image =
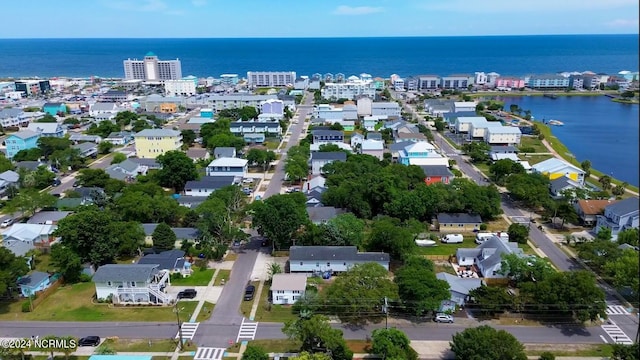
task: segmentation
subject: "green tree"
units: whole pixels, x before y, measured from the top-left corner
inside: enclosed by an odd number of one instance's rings
[[[638,228],[630,228],[619,232],[618,235],[617,240],[618,244],[628,244],[633,246],[637,246],[639,245],[640,235]]]
[[[56,151],[60,150],[60,151],[69,149],[73,143],[67,138],[49,137],[40,137],[37,142],[38,146],[42,152],[42,155],[47,159]]]
[[[6,204],[5,208],[5,212],[12,214],[20,211],[24,217],[30,217],[38,211],[38,209],[49,207],[56,203],[57,199],[53,195],[33,189],[22,189],[13,199]]]
[[[269,356],[268,353],[261,348],[256,346],[250,345],[248,345],[245,351],[242,356],[242,360],[269,360]]]
[[[631,290],[633,296],[637,297],[639,293],[639,284],[638,273],[640,272],[638,255],[636,250],[631,249],[623,250],[620,256],[607,259],[604,265],[604,274],[611,278],[614,286],[619,289],[627,287]]]
[[[114,119],[115,124],[121,128],[128,126],[133,122],[137,121],[139,116],[135,113],[130,111],[122,111],[117,113]]]
[[[114,222],[113,216],[110,212],[101,210],[94,206],[87,208],[66,217],[58,222],[58,226],[54,233],[55,236],[61,237],[61,244],[69,248],[81,258],[83,262],[91,262],[94,266],[99,266],[113,262],[117,255],[118,245],[113,232],[118,230]]]
[[[30,270],[24,257],[15,256],[10,250],[4,247],[0,247],[0,294],[6,294],[9,290],[16,291],[16,286],[18,278],[27,274]]]
[[[395,273],[394,280],[398,287],[399,298],[414,311],[414,315],[423,316],[429,312],[437,311],[443,301],[450,299],[449,285],[446,281],[436,278],[434,271],[434,266],[431,261],[420,257],[410,257]]]
[[[189,209],[180,206],[174,199],[163,194],[150,194],[139,190],[139,188],[128,186],[114,202],[113,210],[123,219],[145,223],[154,223],[165,222],[172,225],[177,223],[183,213]]]
[[[608,241],[610,241],[612,238],[612,233],[610,228],[604,227],[600,227],[602,228],[598,229],[595,240]]]
[[[330,355],[323,353],[311,353],[304,351],[298,355],[290,359],[295,360],[332,360],[332,358]]]
[[[267,269],[268,279],[270,283],[274,275],[283,273],[284,272],[281,265],[279,263],[273,262],[268,265]]]
[[[81,154],[79,149],[73,148],[68,148],[64,150],[57,150],[52,153],[49,158],[51,162],[61,169],[71,168],[73,170],[77,170],[85,167],[85,158]]]
[[[76,183],[83,186],[88,187],[97,187],[104,188],[111,177],[102,169],[92,169],[88,168],[86,169],[81,169],[76,177]]]
[[[134,132],[139,132],[146,129],[150,129],[153,127],[149,122],[147,119],[138,119],[134,121],[133,121],[131,125],[133,133]]]
[[[327,225],[332,226],[340,235],[344,241],[345,245],[360,246],[364,243],[364,238],[365,224],[363,220],[359,219],[351,213],[344,213],[338,215],[332,219],[329,220]]]
[[[304,178],[308,175],[309,171],[309,167],[308,162],[310,154],[309,149],[305,146],[292,146],[287,152],[287,157],[285,161],[284,170],[287,175],[290,179],[298,181]]]
[[[49,114],[45,114],[44,116],[36,121],[38,123],[56,123],[57,121],[56,117],[53,116]]]
[[[41,190],[51,186],[56,176],[53,172],[50,171],[47,167],[43,166],[39,166],[35,171],[30,172],[33,182],[32,187]]]
[[[601,185],[603,190],[607,190],[611,189],[612,183],[612,179],[610,176],[606,175],[602,176],[598,179],[598,180]]]
[[[461,332],[454,334],[450,343],[451,350],[455,353],[455,360],[475,360],[498,359],[521,360],[526,360],[527,356],[524,351],[524,347],[514,336],[503,330],[497,330],[486,325],[473,328],[468,328]]]
[[[14,168],[15,168],[10,159],[7,159],[5,155],[4,157],[4,154],[0,154],[0,173],[10,170],[14,170]]]
[[[410,345],[410,340],[403,331],[393,328],[389,329],[377,329],[372,332],[372,340],[371,353],[381,355],[383,355],[384,359],[393,360],[418,360],[418,355],[414,349]]]
[[[97,135],[103,138],[107,138],[111,132],[118,132],[121,130],[120,126],[108,120],[105,120],[96,125],[95,123],[90,126],[87,130],[86,133],[90,135]]]
[[[514,304],[514,299],[507,293],[505,288],[501,287],[486,286],[482,286],[473,290],[468,294],[473,300],[472,305],[467,305],[479,310],[482,314],[492,315],[512,308]]]
[[[553,353],[549,352],[543,352],[538,359],[539,360],[555,360],[555,356]]]
[[[301,350],[309,352],[331,352],[333,360],[352,360],[353,354],[348,348],[343,336],[343,332],[338,329],[333,329],[330,324],[327,317],[319,315],[314,315],[308,319],[298,319],[294,321],[288,321],[282,329],[283,333],[288,336],[290,340],[295,340],[301,343]]]
[[[413,234],[407,229],[399,226],[398,222],[391,218],[381,218],[374,221],[371,227],[371,234],[369,240],[366,244],[367,251],[380,251],[389,253],[392,258],[400,260],[413,253],[416,247]]]
[[[582,170],[586,171],[585,172],[585,177],[588,178],[590,177],[591,173],[592,164],[590,160],[585,160],[580,163]]]
[[[230,133],[222,133],[216,134],[210,137],[207,141],[207,148],[214,149],[218,147],[233,147],[237,150],[241,149],[245,146],[245,142],[241,137],[236,136],[229,132]]]
[[[525,173],[525,170],[521,164],[509,159],[501,159],[496,161],[489,167],[489,171],[491,175],[491,179],[499,185],[503,185],[505,180],[509,175],[514,174],[520,174]]]
[[[111,164],[118,164],[122,162],[127,160],[127,156],[125,154],[121,153],[118,152],[113,155],[111,162]]]
[[[152,237],[154,248],[161,250],[170,250],[175,248],[175,243],[177,240],[176,234],[173,231],[170,226],[165,223],[159,223],[152,233]]]
[[[157,171],[156,175],[159,181],[160,185],[173,188],[177,193],[183,190],[186,182],[197,179],[198,175],[196,167],[192,159],[189,158],[185,153],[175,150],[177,151],[170,151],[157,157],[158,163],[162,165],[161,169]]]
[[[549,179],[544,175],[535,173],[533,174],[528,174],[515,174],[508,177],[506,181],[506,188],[516,199],[524,202],[527,207],[537,208],[549,202]]]
[[[98,144],[98,153],[101,154],[106,154],[110,153],[114,146],[111,142],[105,141],[103,141]]]
[[[524,225],[516,223],[512,223],[508,229],[509,241],[514,242],[521,244],[526,244],[528,240],[529,234],[529,228]]]
[[[13,157],[12,160],[16,162],[27,161],[38,161],[43,155],[42,150],[39,148],[30,148],[32,149],[27,149],[18,151]]]
[[[535,256],[523,257],[516,254],[503,254],[499,273],[508,277],[518,284],[524,281],[542,281],[549,277],[554,271],[547,261]]]
[[[292,245],[292,241],[302,226],[310,224],[306,208],[306,195],[299,193],[293,193],[284,195],[275,195],[268,198],[265,201],[253,202],[253,227],[257,229],[260,233],[268,238],[273,244],[275,250],[285,249]]]
[[[255,148],[251,148],[247,153],[245,158],[251,165],[256,166],[261,166],[265,172],[269,166],[276,158],[276,154],[272,151],[264,150]]]
[[[362,324],[368,321],[377,321],[384,317],[381,308],[385,297],[393,299],[397,298],[398,290],[396,285],[389,279],[387,270],[378,263],[368,263],[355,265],[336,279],[324,292],[325,304],[329,313],[337,315],[342,322],[352,324]]]
[[[51,246],[51,261],[57,272],[61,273],[65,282],[71,284],[79,281],[83,269],[83,265],[80,257],[69,248],[61,244],[58,243]]]
[[[191,147],[195,141],[197,137],[196,133],[192,130],[188,129],[186,130],[182,130],[181,133],[182,138],[184,146],[187,148]]]
[[[639,343],[635,343],[630,345],[617,344],[613,344],[613,352],[610,360],[639,360],[640,348]]]
[[[247,121],[252,119],[256,119],[258,116],[258,112],[256,108],[252,106],[245,106],[239,109],[239,115],[241,120],[243,121]]]

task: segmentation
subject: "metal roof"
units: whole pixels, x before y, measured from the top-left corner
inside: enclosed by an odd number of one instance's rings
[[[475,224],[482,222],[481,216],[475,214],[459,213],[437,213],[437,220],[439,224],[447,223],[466,224]]]
[[[378,253],[371,252],[359,253],[355,246],[291,246],[290,249],[289,261],[349,261],[372,262],[382,261],[387,262],[389,261],[389,254],[380,252]]]

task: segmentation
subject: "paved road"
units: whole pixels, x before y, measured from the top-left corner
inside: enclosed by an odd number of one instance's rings
[[[286,154],[287,150],[293,146],[298,145],[303,130],[305,126],[305,119],[312,111],[313,94],[306,94],[304,100],[304,104],[300,104],[297,108],[298,114],[298,121],[290,127],[291,133],[289,140],[283,149],[281,149],[280,155],[280,159],[275,168],[273,176],[265,192],[264,198],[280,193],[285,176],[284,167],[287,155]]]
[[[91,335],[95,335],[103,337],[115,336],[134,339],[138,338],[173,338],[177,333],[177,323],[132,322],[55,322],[25,321],[23,322],[0,322],[0,337],[22,337],[54,335],[62,336],[69,335],[80,337]]]

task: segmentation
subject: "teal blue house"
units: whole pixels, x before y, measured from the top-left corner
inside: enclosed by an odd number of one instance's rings
[[[35,294],[40,291],[47,289],[51,284],[50,277],[48,273],[38,271],[34,271],[29,274],[21,277],[18,279],[18,283],[22,296],[27,297],[31,296]]]
[[[59,113],[67,113],[67,108],[65,104],[63,103],[45,103],[43,107],[43,111],[48,114],[54,116],[55,116]]]
[[[19,151],[38,147],[37,144],[40,134],[36,132],[28,130],[24,130],[10,135],[5,139],[7,157],[11,159]]]

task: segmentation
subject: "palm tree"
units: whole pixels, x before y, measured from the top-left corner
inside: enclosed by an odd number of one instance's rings
[[[581,167],[585,172],[586,173],[585,175],[586,177],[590,177],[591,172],[590,171],[592,164],[590,161],[591,160],[585,160],[581,162]]]
[[[612,180],[610,176],[606,175],[600,177],[599,180],[598,180],[602,186],[603,190],[607,190],[611,188],[611,182]]]
[[[63,342],[65,346],[59,350],[65,354],[65,359],[69,359],[69,355],[77,350],[77,340],[75,337],[69,336],[65,336],[60,338]]]
[[[275,274],[279,274],[284,272],[283,271],[282,266],[278,263],[273,262],[268,265],[268,282],[271,282],[272,279]]]

